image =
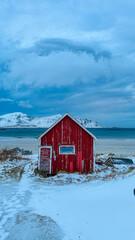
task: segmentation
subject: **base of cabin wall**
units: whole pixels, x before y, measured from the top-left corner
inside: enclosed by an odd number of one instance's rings
[[[95,171],[90,171],[86,173],[85,172],[83,173],[78,171],[70,172],[65,171],[61,170],[55,173],[51,174],[42,170],[39,170],[37,167],[34,171],[35,175],[41,175],[41,176],[46,178],[49,177],[54,176],[58,174],[64,174],[64,173],[68,174],[72,174],[76,173],[82,175],[80,174],[85,174],[85,175],[89,174],[93,174],[94,172]]]
[[[95,172],[95,169],[93,169],[87,172],[84,171],[84,168],[83,171],[79,171],[79,169],[75,171],[73,171],[73,167],[72,165],[69,172],[63,169],[64,170],[59,170],[54,173],[54,172],[50,174],[47,170],[47,172],[44,170],[40,169],[40,163],[38,163],[38,167],[36,168],[34,172],[36,173],[34,174],[38,174],[41,175],[45,177],[54,176],[60,173],[65,173],[69,174],[73,173],[84,174],[91,174]]]
[[[37,167],[34,171],[35,175],[40,175],[46,178],[52,176],[53,176],[57,174],[51,174],[42,170],[39,170]]]

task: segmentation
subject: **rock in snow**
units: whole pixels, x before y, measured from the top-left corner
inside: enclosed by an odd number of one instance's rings
[[[20,112],[17,112],[13,113],[7,114],[0,116],[0,126],[1,128],[10,127],[19,127],[17,128],[26,127],[36,127],[47,128],[49,127],[62,116],[61,114],[45,117],[33,117],[29,116],[26,114]],[[100,128],[100,125],[95,121],[90,120],[86,119],[77,118],[77,119],[81,124],[87,128]]]
[[[9,233],[9,236],[5,239],[8,240],[35,240],[33,239],[42,240],[62,240],[64,235],[61,229],[60,228],[50,217],[37,215],[38,214],[33,214],[28,211],[24,211],[26,212],[20,212],[16,217],[15,222],[11,229]]]

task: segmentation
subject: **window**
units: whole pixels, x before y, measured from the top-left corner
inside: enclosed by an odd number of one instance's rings
[[[75,146],[71,145],[61,145],[63,146],[59,146],[59,154],[75,154]]]

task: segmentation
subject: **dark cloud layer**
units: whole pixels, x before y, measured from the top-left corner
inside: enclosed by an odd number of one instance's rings
[[[110,59],[111,57],[111,53],[108,51],[99,50],[101,51],[96,50],[96,47],[90,47],[87,45],[81,44],[77,44],[79,43],[70,40],[64,39],[52,38],[50,39],[44,39],[39,42],[32,48],[33,52],[35,52],[40,56],[46,56],[54,52],[58,53],[61,52],[68,51],[66,52],[71,52],[75,54],[78,54],[85,53],[92,56],[95,60],[96,61],[100,60],[101,58]]]

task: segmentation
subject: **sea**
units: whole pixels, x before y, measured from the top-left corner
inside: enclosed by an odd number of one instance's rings
[[[111,139],[115,138],[120,139],[135,139],[135,128],[88,128],[88,132],[89,131],[94,134],[97,138],[102,139]],[[8,137],[25,138],[23,137],[28,138],[33,137],[31,138],[36,138],[46,130],[48,129],[46,128],[8,128],[6,129],[0,129],[0,137]]]

